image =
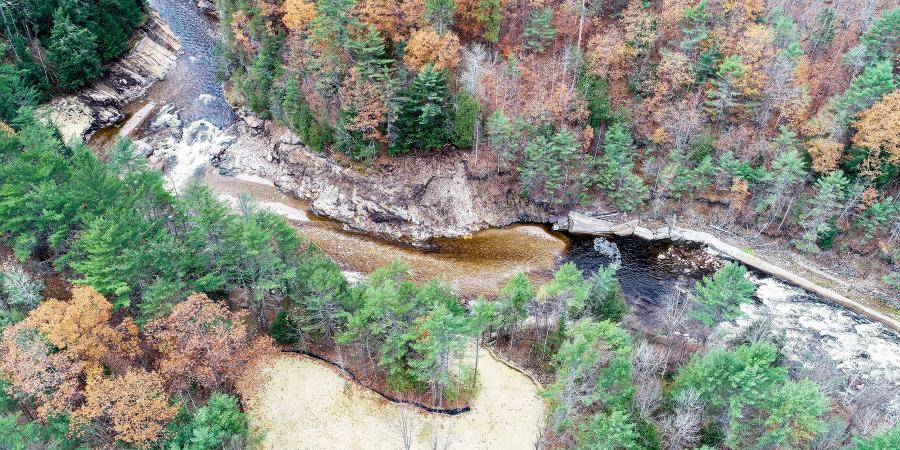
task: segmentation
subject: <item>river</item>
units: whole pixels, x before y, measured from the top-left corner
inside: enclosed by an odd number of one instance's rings
[[[518,272],[525,272],[537,283],[548,279],[561,262],[572,261],[588,274],[611,262],[609,257],[595,250],[595,239],[558,233],[541,224],[523,224],[481,231],[467,238],[438,239],[425,249],[409,246],[346,230],[341,224],[313,215],[306,202],[281,193],[270,181],[252,176],[224,177],[214,167],[214,160],[236,139],[236,116],[216,78],[215,57],[219,32],[216,24],[198,10],[193,0],[150,0],[149,5],[159,11],[182,43],[183,54],[168,77],[151,88],[145,98],[127,107],[126,117],[152,102],[154,110],[146,124],[134,131],[130,138],[149,141],[163,158],[166,176],[174,190],[193,178],[205,180],[222,198],[233,202],[239,195],[254,195],[261,207],[269,208],[291,220],[300,235],[314,243],[349,272],[364,274],[397,259],[410,266],[415,279],[422,281],[437,277],[448,283],[462,296],[495,295],[507,279]],[[790,338],[786,350],[797,361],[810,352],[824,352],[848,376],[868,378],[880,377],[900,383],[900,338],[881,324],[877,324],[807,293],[762,276],[752,278],[759,286],[754,304],[745,307],[749,318],[771,317],[774,330]],[[651,326],[663,299],[677,287],[689,290],[704,271],[685,273],[684,268],[667,256],[672,245],[664,243],[649,244],[634,238],[612,240],[621,253],[621,267],[617,273],[633,313]],[[121,123],[96,134],[90,144],[103,148],[114,140],[120,129]],[[716,334],[733,335],[750,324],[746,319],[724,327]]]

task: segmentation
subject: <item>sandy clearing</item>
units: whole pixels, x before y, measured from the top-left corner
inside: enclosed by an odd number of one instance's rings
[[[439,437],[442,443],[449,434],[453,449],[525,449],[533,447],[537,425],[544,420],[545,402],[537,396],[537,388],[530,379],[493,358],[488,352],[483,351],[479,367],[482,389],[472,403],[471,411],[455,416],[427,413],[413,407],[389,402],[373,392],[353,382],[346,382],[333,367],[311,358],[294,354],[285,354],[263,370],[261,380],[268,380],[250,403],[251,424],[265,432],[264,449],[393,449],[402,448],[397,429],[402,417],[408,418],[413,430],[413,449],[429,448],[432,437]]]

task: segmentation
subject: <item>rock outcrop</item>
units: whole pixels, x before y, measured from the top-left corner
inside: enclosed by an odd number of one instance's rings
[[[280,189],[308,201],[313,212],[336,220],[353,229],[393,239],[419,244],[435,237],[455,237],[464,236],[486,228],[503,226],[518,222],[547,222],[550,215],[540,207],[523,199],[512,174],[497,175],[495,168],[475,169],[470,162],[470,155],[458,152],[443,153],[413,158],[394,158],[388,163],[355,168],[340,163],[316,153],[307,147],[291,144],[299,140],[283,130],[271,130],[261,133],[255,132],[259,127],[239,133],[239,137],[229,148],[224,167],[272,179]]]
[[[123,56],[105,67],[104,75],[90,86],[82,90],[77,94],[55,99],[41,109],[47,111],[49,120],[58,128],[66,141],[77,139],[86,140],[93,132],[123,119],[122,108],[130,102],[142,97],[153,83],[160,80],[175,66],[180,45],[173,32],[156,11],[150,10],[149,19],[146,24],[136,31],[134,47]]]

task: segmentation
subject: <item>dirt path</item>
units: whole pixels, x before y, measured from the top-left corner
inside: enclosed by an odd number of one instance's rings
[[[478,372],[483,387],[471,405],[471,411],[455,416],[426,413],[413,407],[395,404],[352,382],[346,382],[333,367],[305,356],[286,354],[264,370],[260,392],[248,403],[252,425],[266,431],[263,448],[268,449],[403,449],[398,426],[405,417],[412,430],[412,449],[430,448],[431,439],[438,438],[442,448],[449,436],[451,449],[532,449],[536,435],[537,425],[543,421],[545,404],[536,394],[537,388],[530,379],[493,358],[487,352],[483,352]]]

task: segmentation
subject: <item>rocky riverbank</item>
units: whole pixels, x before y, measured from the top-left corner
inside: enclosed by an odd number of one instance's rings
[[[162,79],[176,64],[180,44],[170,28],[155,10],[150,9],[147,23],[136,31],[133,38],[136,43],[132,49],[122,57],[105,67],[105,74],[90,86],[76,94],[55,99],[40,109],[46,112],[49,119],[60,131],[66,141],[77,139],[86,140],[96,131],[120,120],[124,117],[122,110],[127,104],[142,97],[153,83]]]
[[[485,229],[523,222],[547,222],[550,216],[543,208],[522,198],[513,173],[496,174],[496,166],[474,163],[470,153],[452,152],[412,157],[402,157],[355,166],[348,163],[340,163],[306,147],[291,132],[247,116],[236,134],[237,139],[220,158],[219,165],[227,171],[262,176],[272,180],[282,190],[308,201],[314,213],[339,221],[353,229],[396,240],[420,244],[435,237],[461,237]]]

